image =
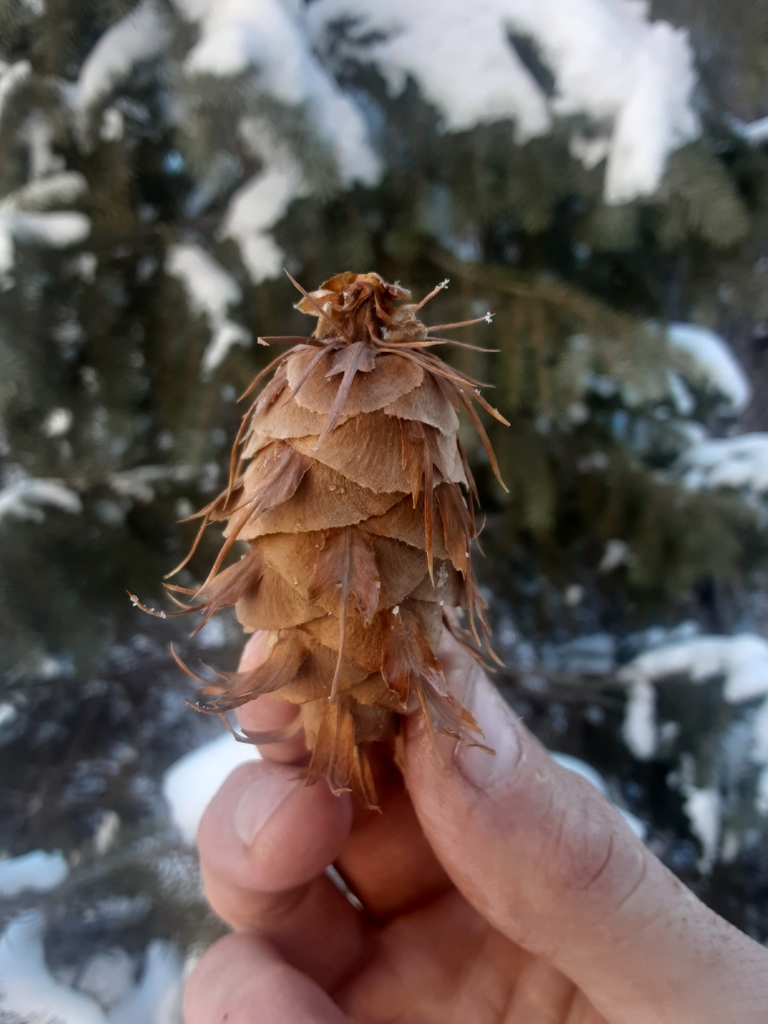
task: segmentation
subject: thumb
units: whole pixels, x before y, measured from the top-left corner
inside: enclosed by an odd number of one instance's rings
[[[441,758],[425,721],[409,719],[405,748],[405,774],[412,801],[428,841],[459,890],[499,931],[534,954],[540,954],[573,980],[607,1020],[631,1024],[704,1024],[722,1020],[765,1021],[768,1004],[768,952],[709,910],[646,849],[607,800],[589,782],[558,766],[517,719],[470,656],[454,640],[445,640],[440,653],[450,686],[476,718],[493,753],[438,736]]]

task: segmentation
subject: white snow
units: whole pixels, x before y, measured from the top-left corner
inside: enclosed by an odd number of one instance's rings
[[[147,962],[140,982],[131,995],[108,1016],[108,1024],[174,1024],[183,1024],[181,1010],[182,967],[177,949],[173,944],[155,939],[147,950]]]
[[[19,85],[28,79],[31,74],[31,65],[29,61],[21,60],[10,65],[0,60],[0,120],[2,120],[5,106],[9,98]]]
[[[68,877],[69,867],[61,852],[57,851],[49,853],[41,850],[36,850],[29,853],[0,861],[0,897],[12,897],[24,891],[48,892],[58,887]]]
[[[747,375],[734,355],[726,340],[712,330],[690,323],[671,323],[668,328],[668,339],[673,348],[684,355],[690,363],[689,375],[693,381],[705,384],[724,396],[735,413],[743,412],[751,399],[752,391]]]
[[[192,845],[196,842],[197,830],[205,808],[230,773],[241,764],[260,757],[258,750],[252,745],[237,742],[228,732],[219,738],[210,741],[187,754],[168,769],[163,780],[163,792],[170,808],[171,819],[186,842]]]
[[[123,113],[115,107],[109,107],[104,112],[99,130],[99,138],[105,142],[114,142],[119,141],[123,138],[125,127]]]
[[[30,213],[17,213],[7,217],[8,228],[13,236],[21,241],[46,245],[56,248],[64,248],[84,240],[90,232],[90,219],[82,213],[71,211],[63,212],[34,214]]]
[[[380,161],[371,147],[363,113],[316,58],[298,4],[274,0],[176,0],[182,15],[200,26],[200,39],[187,56],[184,68],[189,76],[204,74],[229,77],[242,73],[252,66],[256,70],[259,88],[276,100],[290,106],[303,106],[316,133],[332,150],[342,185],[374,184],[380,176]],[[251,150],[262,160],[262,170],[239,189],[232,199],[220,231],[220,238],[232,237],[238,243],[247,269],[256,283],[281,273],[285,257],[268,232],[284,215],[293,200],[307,194],[307,187],[297,160],[260,121],[246,117],[240,129]],[[233,335],[230,329],[210,358],[217,358]]]
[[[476,0],[470,7],[461,0],[445,0],[437,10],[431,0],[391,0],[384,6],[376,0],[314,0],[307,16],[318,40],[328,24],[341,19],[354,19],[353,37],[345,50],[361,60],[374,59],[394,94],[402,91],[409,76],[416,80],[426,98],[438,108],[449,131],[459,131],[506,118],[514,119],[519,141],[547,133],[556,115],[584,114],[603,127],[602,139],[586,147],[580,134],[575,140],[575,153],[592,165],[606,152],[605,199],[616,204],[652,194],[659,185],[669,152],[699,135],[699,122],[691,101],[696,79],[688,34],[664,21],[649,21],[647,5],[633,0]],[[555,80],[555,94],[550,100],[507,40],[509,30],[533,39]],[[386,35],[372,44],[364,38],[372,30]]]
[[[104,1009],[108,1012],[130,997],[134,989],[134,960],[126,951],[118,946],[95,954],[88,960],[79,973],[77,985],[79,991],[95,998]]]
[[[79,514],[82,510],[82,504],[78,495],[59,480],[20,476],[0,489],[0,521],[7,517],[42,522],[45,518],[42,506],[51,506],[71,514]]]
[[[623,739],[634,756],[640,760],[648,760],[654,756],[657,745],[656,714],[656,692],[652,683],[638,673],[631,675],[626,667],[620,674],[629,684],[626,709],[622,729]]]
[[[85,283],[91,285],[95,283],[98,266],[98,259],[95,253],[89,252],[79,252],[72,260],[69,266],[72,272],[77,276]]]
[[[197,645],[205,649],[216,649],[224,646],[228,638],[227,629],[223,620],[221,617],[215,617],[207,622],[197,634]]]
[[[0,210],[0,277],[12,271],[15,261],[13,241],[17,239],[23,242],[38,244],[55,248],[65,248],[84,240],[90,233],[90,220],[85,214],[74,211],[47,213],[13,213]]]
[[[604,552],[598,567],[599,573],[609,573],[623,565],[628,564],[631,558],[631,551],[628,544],[624,541],[620,539],[615,538],[607,540]]]
[[[5,196],[0,203],[0,210],[5,212],[46,210],[56,206],[65,206],[82,197],[87,190],[87,181],[81,173],[73,171],[63,171],[44,178],[36,178]]]
[[[0,728],[9,725],[17,719],[18,715],[18,710],[14,704],[7,702],[0,702]]]
[[[121,823],[119,815],[113,810],[107,810],[103,812],[101,819],[93,837],[94,849],[99,856],[103,856],[113,847],[119,833]]]
[[[66,206],[81,198],[88,188],[85,177],[77,171],[66,171],[63,158],[53,151],[53,129],[49,119],[36,110],[28,116],[17,132],[18,141],[26,144],[29,156],[29,181],[0,199],[0,277],[4,284],[13,283],[9,275],[15,263],[14,241],[64,248],[82,241],[90,233],[90,219],[79,211],[42,212],[58,206]],[[20,62],[10,67],[0,62],[0,118],[5,99],[18,84],[30,75],[30,67],[27,62]]]
[[[170,41],[170,33],[166,22],[154,0],[143,0],[136,8],[102,34],[82,64],[79,74],[76,93],[76,102],[80,112],[86,112],[107,99],[114,89],[128,78],[134,67],[161,54]]]
[[[363,110],[334,80],[326,34],[336,20],[353,24],[336,54],[377,65],[395,94],[413,77],[427,99],[439,109],[446,130],[457,131],[512,118],[519,142],[549,132],[557,116],[587,115],[596,133],[585,137],[582,126],[574,130],[571,151],[589,167],[606,158],[605,198],[615,204],[656,192],[670,152],[699,134],[699,121],[690,101],[696,82],[688,34],[664,21],[650,21],[645,3],[632,0],[480,0],[469,6],[461,0],[447,0],[437,9],[431,0],[316,0],[311,6],[288,0],[173,0],[181,16],[196,26],[200,34],[183,62],[186,75],[231,78],[252,71],[256,89],[288,107],[301,107],[334,158],[342,186],[377,183],[382,167],[373,147]],[[251,278],[257,283],[280,273],[286,258],[270,233],[294,200],[306,195],[309,188],[297,157],[260,121],[246,116],[239,127],[247,143],[263,168],[233,195],[217,237],[235,239]],[[143,0],[136,12],[105,33],[84,65],[79,86],[79,104],[86,108],[107,94],[138,60],[159,53],[166,30],[153,2]],[[508,37],[510,31],[533,39],[556,82],[550,98],[517,54]],[[230,326],[216,334],[205,371],[209,371],[243,335]]]
[[[201,373],[204,379],[208,379],[217,367],[224,362],[230,350],[236,345],[248,346],[252,339],[251,333],[241,325],[226,319],[215,331],[210,343],[204,351],[201,363]]]
[[[699,122],[691,101],[696,82],[692,53],[686,32],[661,21],[649,25],[643,35],[643,43],[636,47],[629,66],[631,78],[616,114],[610,152],[607,162],[604,193],[606,202],[617,204],[653,194],[660,184],[670,152],[697,137],[699,133]]]
[[[106,1024],[105,1015],[94,1000],[58,982],[51,974],[46,964],[42,939],[44,920],[40,912],[30,912],[11,920],[0,938],[0,1009],[9,1014],[17,1014],[25,1018],[33,1015],[44,1020],[55,1018],[58,1024]]]
[[[755,802],[756,808],[760,814],[768,815],[768,764],[761,769],[758,778]]]
[[[750,753],[753,761],[759,764],[768,765],[768,696],[760,705],[756,711],[752,720],[753,734],[753,746]]]
[[[189,478],[191,471],[187,465],[161,465],[145,465],[111,473],[108,477],[108,483],[115,492],[122,497],[147,504],[154,500],[156,492],[154,485],[165,482],[183,482]]]
[[[717,858],[721,826],[722,810],[722,802],[719,794],[714,788],[699,788],[691,786],[685,788],[685,812],[689,819],[692,830],[702,844],[702,855],[699,862],[700,869],[705,872],[711,869]]]
[[[634,756],[642,760],[653,757],[657,748],[656,693],[654,684],[672,676],[686,676],[694,684],[720,676],[724,678],[723,698],[732,705],[763,698],[757,708],[750,712],[751,742],[749,757],[753,764],[762,766],[756,799],[757,808],[762,813],[768,813],[768,681],[768,641],[755,634],[744,633],[731,636],[705,635],[666,645],[645,652],[620,671],[619,678],[630,686],[622,731],[624,739]],[[703,861],[705,866],[711,866],[717,847],[721,816],[720,799],[715,791],[686,785],[684,791],[687,797],[686,811],[691,819],[693,829],[702,842],[704,850]]]
[[[623,677],[633,680],[638,677],[651,682],[675,675],[688,675],[693,682],[701,682],[721,675],[725,677],[724,698],[732,704],[768,694],[768,641],[754,634],[743,633],[732,636],[706,635],[660,647],[642,654],[622,670]]]
[[[10,922],[0,938],[0,1011],[23,1018],[67,1024],[182,1024],[181,1007],[182,972],[178,952],[172,944],[157,940],[147,948],[146,966],[139,984],[134,986],[128,971],[129,959],[123,950],[112,950],[111,962],[107,962],[108,954],[102,954],[88,962],[80,980],[85,991],[77,991],[55,979],[46,964],[43,944],[44,916],[36,911],[21,915]],[[103,999],[110,1011],[107,1015],[93,996]]]
[[[749,495],[760,495],[768,491],[768,433],[748,433],[729,438],[712,439],[706,438],[694,442],[680,457],[675,467],[686,487],[693,490],[707,490],[719,488],[739,489]]]
[[[278,275],[285,263],[285,254],[268,232],[284,216],[292,201],[309,193],[300,167],[285,147],[274,146],[263,158],[266,165],[262,173],[252,178],[236,191],[230,202],[219,232],[221,238],[232,238],[238,243],[244,263],[255,284]]]
[[[580,759],[568,754],[550,751],[550,755],[555,762],[562,767],[582,777],[597,789],[606,799],[610,800],[607,783],[601,774],[592,766]],[[618,811],[632,830],[640,839],[644,839],[647,833],[647,827],[637,816],[613,803],[614,808]]]
[[[26,143],[29,157],[29,175],[32,180],[37,180],[57,173],[64,170],[65,162],[62,156],[54,152],[53,147],[54,132],[51,121],[41,110],[34,110],[26,119],[16,136]]]
[[[187,56],[185,67],[189,75],[205,73],[223,77],[239,75],[251,67],[257,68],[259,87],[274,99],[290,106],[304,105],[317,132],[332,148],[343,184],[358,182],[371,184],[378,180],[380,164],[369,143],[366,125],[361,110],[340,88],[315,55],[302,17],[302,5],[284,0],[176,0],[181,13],[200,25],[200,39]]]
[[[251,332],[227,317],[228,307],[241,301],[241,290],[233,278],[199,245],[192,243],[179,243],[170,247],[166,256],[165,269],[168,274],[178,279],[184,287],[192,310],[196,315],[205,316],[212,333],[212,338],[203,355],[201,370],[204,377],[208,377],[223,362],[231,348],[236,344],[249,345],[252,339]]]
[[[683,417],[689,417],[695,410],[696,402],[689,388],[683,379],[681,375],[670,370],[667,375],[669,392],[676,410],[679,415]]]
[[[728,120],[735,133],[746,141],[749,145],[756,146],[768,141],[768,117],[761,118],[752,122],[745,122],[742,120],[731,116]]]
[[[46,416],[41,426],[41,429],[44,435],[51,438],[61,437],[67,434],[71,428],[74,420],[73,414],[71,410],[63,407],[58,407],[51,410]]]
[[[610,152],[610,140],[602,135],[595,138],[588,138],[574,131],[569,141],[569,151],[574,158],[580,160],[586,169],[590,170],[607,158]]]
[[[206,315],[215,320],[221,320],[225,315],[229,305],[239,302],[241,298],[241,292],[235,280],[199,246],[194,243],[172,245],[168,251],[165,266],[166,272],[178,278],[184,285],[194,312],[201,315]]]

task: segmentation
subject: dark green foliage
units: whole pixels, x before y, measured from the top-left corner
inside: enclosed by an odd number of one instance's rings
[[[290,270],[307,288],[342,270],[377,271],[422,295],[447,276],[452,284],[426,311],[430,324],[494,314],[494,321],[451,336],[496,352],[447,351],[460,369],[494,386],[488,397],[512,423],[509,429],[487,423],[510,494],[498,488],[471,429],[463,434],[488,516],[479,570],[490,589],[496,624],[514,621],[519,647],[608,633],[621,662],[638,653],[637,630],[694,617],[709,631],[753,628],[767,554],[762,503],[735,493],[686,491],[675,468],[695,426],[718,433],[768,427],[765,403],[757,399],[739,424],[667,339],[666,322],[681,320],[707,325],[727,336],[763,396],[768,380],[768,147],[746,145],[726,115],[752,119],[768,113],[768,16],[762,0],[655,0],[653,14],[690,27],[699,59],[703,137],[672,153],[659,191],[645,201],[612,207],[603,201],[604,163],[588,171],[569,153],[569,133],[585,119],[561,119],[547,136],[519,145],[508,121],[448,134],[413,80],[393,99],[377,71],[345,62],[338,72],[366,112],[385,169],[378,186],[341,188],[339,170],[308,111],[266,97],[255,75],[186,79],[180,65],[198,35],[169,2],[158,2],[172,28],[164,54],[139,64],[78,123],[60,85],[71,83],[102,32],[136,6],[131,0],[48,0],[39,19],[23,0],[0,0],[0,60],[30,60],[32,72],[8,97],[0,116],[0,200],[23,212],[41,212],[24,191],[31,178],[30,116],[40,113],[50,129],[49,155],[88,185],[77,197],[43,206],[88,215],[90,235],[60,250],[16,237],[14,269],[0,285],[0,698],[25,706],[23,729],[1,756],[21,777],[5,808],[11,853],[38,843],[90,850],[89,814],[108,803],[85,796],[72,811],[59,802],[80,757],[103,758],[112,738],[137,748],[143,772],[155,776],[204,733],[187,710],[164,648],[183,628],[140,618],[124,591],[170,610],[160,582],[194,537],[195,525],[176,522],[211,499],[221,484],[242,410],[234,400],[274,354],[255,345],[256,336],[305,333],[312,325],[291,307],[297,296],[285,278],[253,283],[234,240],[220,236],[221,221],[233,195],[263,164],[241,129],[246,116],[298,161],[307,187],[272,232]],[[526,719],[548,743],[581,755],[643,790],[636,807],[659,825],[658,848],[670,860],[687,829],[680,794],[671,795],[665,780],[675,760],[666,753],[651,767],[634,763],[619,740],[622,700],[613,680],[543,670],[526,690],[512,657],[502,679]],[[178,279],[165,272],[168,251],[179,242],[197,244],[230,274],[242,293],[227,314],[254,334],[251,348],[236,345],[206,380],[200,369],[213,329]],[[159,826],[161,798],[132,796],[133,767],[108,791],[134,839]],[[2,501],[19,480],[54,481],[82,504],[82,513],[33,503],[4,515]],[[686,753],[703,734],[700,785],[708,780],[716,734],[731,725],[692,711],[682,740]],[[210,537],[178,582],[188,586],[207,573],[217,542]],[[132,863],[125,885],[132,895],[149,886],[147,866]],[[528,40],[515,38],[515,46],[544,82],[548,73]],[[42,776],[48,799],[41,819],[24,810]],[[695,407],[681,412],[671,373],[687,379]],[[610,542],[626,545],[626,557],[610,570],[600,569]],[[686,694],[670,691],[668,716],[680,718]],[[152,935],[171,927],[174,907],[156,915]],[[49,427],[56,409],[72,416],[66,430]],[[38,721],[57,722],[60,731],[39,739]],[[104,132],[106,112],[116,110],[120,131]],[[83,694],[104,676],[106,690],[93,700]],[[691,847],[685,878],[694,878],[695,847]],[[166,697],[179,711],[163,717]]]

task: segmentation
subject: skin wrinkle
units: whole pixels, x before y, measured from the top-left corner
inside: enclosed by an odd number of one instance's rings
[[[543,770],[537,767],[535,761],[523,767],[526,758],[522,758],[517,771],[508,782],[508,788],[504,795],[514,807],[515,791],[522,792],[528,805],[535,802],[540,809],[545,792],[549,804],[554,805],[553,793],[557,778],[562,783],[563,777],[558,775],[559,769],[550,774],[545,774]],[[507,923],[514,920],[515,928],[512,934],[517,941],[522,941],[536,952],[551,956],[557,952],[561,954],[565,952],[562,948],[567,941],[567,936],[563,935],[559,942],[551,942],[552,935],[546,944],[542,942],[540,933],[535,935],[535,943],[530,942],[520,927],[521,915],[516,913],[515,905],[509,906],[509,899],[513,893],[498,893],[500,901],[507,902],[509,912],[505,917]],[[621,886],[621,891],[608,912],[612,915],[619,913],[618,907],[622,902],[631,903],[632,893],[642,889],[642,874],[647,868],[647,862],[644,863],[644,855],[640,854],[635,858],[627,858],[627,866],[634,869],[628,882]],[[466,819],[470,829],[479,811],[477,804],[468,809],[461,800],[459,812],[451,801],[446,801],[445,807],[430,808],[434,813],[428,814],[435,824],[429,833],[439,834],[439,820]],[[573,890],[583,889],[585,881],[592,888],[592,893],[602,880],[609,882],[613,864],[617,864],[615,847],[611,855],[603,854],[593,873],[573,886]],[[492,893],[488,891],[488,885],[501,884],[501,878],[495,883],[487,879],[484,883],[483,903],[491,909],[495,901]],[[535,817],[537,821],[537,828],[545,832],[547,828],[546,814],[539,810]],[[495,791],[487,797],[496,807],[502,802],[500,793]],[[535,909],[547,916],[546,904]],[[555,893],[561,890],[561,886],[556,884],[552,887]],[[551,857],[543,857],[543,863],[551,863]],[[478,802],[479,806],[485,803],[485,798],[481,796]],[[531,853],[532,862],[542,860]],[[567,871],[565,871],[566,878],[557,880],[568,882]],[[533,934],[536,930],[532,925],[529,931]],[[578,784],[575,780],[571,784],[571,788]],[[623,842],[622,846],[626,850],[628,845]],[[494,913],[494,919],[499,920],[498,915]],[[617,837],[614,831],[614,845]],[[620,859],[617,867],[622,867]],[[576,831],[580,831],[579,827],[574,827]],[[617,871],[620,880],[621,871]],[[533,908],[526,908],[530,913]],[[523,817],[529,816],[523,812]],[[493,877],[496,872],[490,872]]]
[[[542,1024],[563,1024],[563,1000],[558,998],[557,989],[561,989],[563,998],[567,998],[569,1007],[572,1002],[574,987],[571,981],[550,965],[532,956],[518,978],[504,1015],[500,1020],[504,1024],[509,1020],[509,1024],[530,1020]],[[531,1017],[531,1011],[535,1011],[536,1017]]]
[[[654,914],[644,915],[644,920],[639,920],[636,916],[633,920],[631,932],[622,937],[616,935],[611,927],[612,941],[616,947],[626,942],[631,946],[648,931],[658,925],[664,905],[659,905]],[[648,876],[649,860],[643,856],[640,860],[641,869],[638,879],[620,903],[616,905],[608,915],[603,917],[600,926],[602,931],[608,931],[611,918],[618,916],[640,891]],[[685,890],[685,894],[689,894],[689,890],[672,875],[672,880]]]
[[[515,733],[517,738],[517,747],[514,759],[508,767],[508,773],[493,780],[490,786],[483,791],[483,795],[493,799],[499,796],[504,796],[509,786],[510,780],[514,783],[521,767],[526,758],[525,745],[521,740],[515,718],[510,713],[509,717],[510,727]],[[489,753],[489,757],[496,756]],[[471,779],[467,781],[472,785]]]
[[[498,878],[484,880],[484,901],[490,908],[494,904],[505,907],[504,916],[508,922],[514,922],[514,934],[510,933],[510,938],[539,955],[550,956],[554,953],[549,944],[544,945],[540,939],[533,943],[528,936],[535,929],[526,927],[525,921],[531,916],[532,909],[524,891],[517,891],[515,887],[503,889],[504,873],[499,871]],[[530,755],[521,743],[518,768],[507,781],[507,792],[503,795],[498,787],[488,794],[483,794],[468,807],[462,807],[461,815],[470,829],[474,818],[481,819],[479,828],[494,827],[496,818],[495,810],[504,795],[511,801],[517,790],[530,788],[529,772],[523,771],[523,766],[530,767]],[[541,801],[546,800],[546,805],[539,814],[544,822],[552,813],[557,797],[553,780],[549,777],[542,777],[536,772],[538,787],[543,793],[535,795],[535,801],[541,807]],[[449,804],[444,810],[441,806],[436,809],[434,829],[437,833],[440,828],[440,819],[449,820],[457,816]],[[531,860],[546,866],[548,861],[542,845],[542,850],[531,854]],[[493,893],[490,885],[499,885],[499,891]],[[527,795],[526,802],[534,798]]]
[[[477,936],[470,950],[462,948],[460,971],[452,960],[446,963],[438,948],[434,950],[429,940],[435,926],[429,923],[440,912],[441,899],[431,911],[417,912],[397,922],[383,932],[380,949],[382,961],[373,966],[374,978],[369,980],[363,974],[353,982],[348,993],[336,993],[341,1005],[357,1019],[368,1020],[366,1016],[358,1017],[360,1006],[357,990],[369,988],[372,980],[374,993],[386,998],[382,993],[397,992],[397,1001],[419,1007],[433,990],[439,996],[438,1016],[431,1012],[425,1017],[414,1018],[431,1022],[465,1024],[471,1011],[473,1021],[501,1021],[500,1007],[489,1000],[487,1015],[479,1016],[479,1009],[487,1000],[489,986],[495,984],[493,976],[486,980],[481,976],[490,972],[492,963],[499,959],[499,948],[503,948],[506,963],[515,951],[474,912],[465,906],[454,891],[446,899],[454,905],[454,910],[448,912],[448,918],[453,919],[458,909],[460,920],[456,923],[462,937],[467,935],[466,916],[468,912],[477,929]],[[411,951],[424,945],[424,953],[415,963]],[[412,1018],[396,1015],[390,1019],[400,1022]],[[469,1011],[462,1001],[462,995],[471,1001]],[[378,1015],[371,1018],[378,1022],[388,1019]],[[473,976],[480,976],[473,990]],[[374,999],[375,1006],[381,1006],[381,1000]]]
[[[580,990],[576,987],[574,987],[572,998],[565,1017],[561,1024],[608,1024],[604,1017],[597,1013]]]
[[[265,922],[262,926],[262,930],[266,931],[278,924],[292,913],[298,910],[306,903],[310,890],[315,883],[313,881],[302,886],[279,893],[270,893],[264,901],[269,907],[269,925]],[[208,886],[204,884],[206,898],[214,912],[225,921],[229,921],[231,917],[225,903],[218,907],[219,897],[215,890],[211,893]],[[258,895],[250,890],[245,890],[251,898]]]
[[[353,1009],[358,1001],[354,989],[358,988],[363,984],[366,971],[374,970],[389,975],[393,978],[392,988],[399,992],[403,991],[412,995],[413,1003],[418,1006],[419,998],[419,992],[414,990],[402,968],[395,958],[391,957],[388,950],[387,933],[383,932],[376,944],[376,952],[382,961],[373,966],[369,965],[361,971],[357,972],[351,983],[336,989],[332,994],[334,998],[342,1009],[348,1008]]]
[[[551,856],[545,856],[544,862],[553,865],[555,891],[567,890],[582,894],[601,896],[599,882],[604,877],[614,851],[614,829],[607,832],[595,832],[590,819],[590,810],[583,800],[584,793],[579,793],[579,805],[576,809],[570,802],[564,804],[558,793],[551,805],[550,812],[542,817],[543,830],[547,836],[545,848],[552,850]],[[550,826],[550,821],[554,816],[554,822]]]
[[[475,974],[483,974],[489,945],[489,934],[487,929],[481,937],[474,955],[462,969],[455,987],[461,992],[464,987],[471,991],[471,980]],[[488,1007],[493,1014],[493,1019],[503,1020],[502,1012],[503,1006],[495,1006],[491,997],[491,993],[487,991],[487,986],[483,986],[481,990]],[[456,1012],[451,1016],[460,1024],[465,1024],[466,1018],[461,1007],[457,1005]],[[504,986],[508,989],[504,1003],[508,1005],[510,996],[515,986]]]
[[[626,907],[641,888],[645,882],[648,874],[648,861],[646,856],[642,856],[638,858],[639,862],[639,869],[638,876],[632,884],[627,892],[615,906],[609,915],[610,917],[617,916]],[[654,920],[651,917],[649,924]]]
[[[560,892],[564,885],[584,895],[599,889],[601,880],[608,876],[617,856],[615,827],[608,833],[605,852],[601,851],[598,864],[585,872],[579,863],[596,859],[569,851],[568,846],[574,836],[586,844],[595,841],[583,829],[569,821],[570,807],[558,808],[558,778],[551,776],[542,777],[541,772],[536,771],[534,776],[539,786],[544,782],[547,793],[536,794],[535,799],[540,808],[543,800],[548,801],[539,813],[540,831],[544,834],[546,847],[552,846],[554,854],[543,853],[539,858],[544,865],[565,865],[563,870],[554,872],[551,887],[554,892]],[[521,744],[517,770],[506,780],[507,788],[503,795],[497,787],[487,796],[497,804],[502,796],[512,799],[517,791],[525,791],[527,800],[533,801],[528,773],[521,769],[529,758],[525,745]],[[639,886],[647,866],[644,858],[639,858],[639,877],[631,882],[629,892],[621,897],[621,903],[630,898],[634,889]],[[550,956],[556,955],[557,948],[554,944],[543,948],[536,948],[537,952]],[[511,908],[508,916],[512,919],[520,917]],[[581,780],[569,779],[569,783],[578,787]],[[553,818],[557,818],[555,827],[547,823]],[[519,941],[525,937],[517,932],[514,937]],[[586,805],[581,813],[590,816]]]

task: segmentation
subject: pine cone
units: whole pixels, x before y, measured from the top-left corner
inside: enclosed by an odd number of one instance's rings
[[[252,391],[272,370],[275,374],[247,411],[234,448],[229,488],[200,513],[203,531],[211,521],[226,520],[225,542],[205,583],[195,592],[172,587],[198,600],[182,610],[203,610],[201,626],[223,607],[233,605],[245,631],[269,630],[272,645],[267,661],[254,671],[220,675],[216,684],[199,676],[205,690],[196,707],[205,712],[227,712],[265,693],[297,704],[311,759],[305,774],[309,783],[325,777],[334,791],[351,790],[369,807],[377,803],[369,759],[370,744],[395,740],[400,717],[421,708],[434,728],[454,736],[480,735],[473,719],[448,692],[436,651],[444,621],[476,654],[489,633],[470,561],[470,545],[476,534],[473,509],[477,494],[458,435],[458,410],[462,405],[475,423],[497,476],[496,459],[472,401],[502,419],[480,396],[476,384],[431,354],[432,346],[451,342],[434,338],[416,314],[447,282],[417,305],[409,303],[410,293],[375,274],[344,273],[333,277],[313,293],[305,295],[296,307],[319,321],[311,338],[260,338],[268,344],[293,344],[259,375],[248,390]],[[444,610],[457,605],[469,610],[471,634],[454,626]],[[247,551],[236,564],[221,568],[237,541],[247,543]],[[255,742],[283,739],[284,733],[249,737]]]

